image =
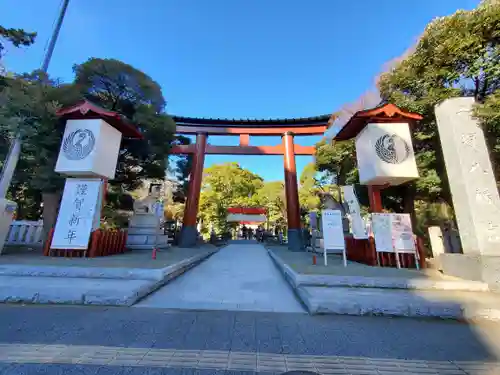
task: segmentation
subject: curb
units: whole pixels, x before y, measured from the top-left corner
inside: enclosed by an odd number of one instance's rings
[[[173,265],[161,269],[157,269],[154,278],[144,279],[129,279],[124,282],[131,281],[142,282],[142,285],[136,286],[125,293],[119,290],[105,289],[91,289],[80,292],[68,289],[61,293],[61,288],[53,287],[48,290],[34,288],[22,287],[0,287],[0,303],[52,304],[91,305],[118,306],[131,306],[154,291],[214,254],[218,250],[214,250],[185,259]],[[112,280],[111,276],[102,278],[107,281]],[[113,280],[119,281],[124,279],[124,277],[118,277]],[[100,279],[92,276],[87,279],[92,280]],[[42,276],[30,274],[29,277]],[[150,271],[143,269],[133,269],[135,270]],[[67,278],[75,278],[75,276],[71,276]],[[20,276],[19,274],[12,277]]]
[[[292,279],[295,287],[306,286],[340,287],[359,288],[372,288],[414,290],[454,291],[473,292],[491,292],[488,284],[479,281],[423,280],[409,280],[404,278],[390,277],[343,276],[325,275],[306,275],[300,274],[295,271],[282,260],[279,256],[275,254],[269,249],[267,249],[273,260],[279,264]]]
[[[269,249],[267,249],[270,256],[274,262],[303,304],[311,315],[327,314],[338,315],[371,316],[379,316],[450,319],[468,322],[487,321],[500,322],[500,309],[486,308],[479,306],[462,306],[459,302],[447,301],[442,302],[425,300],[422,296],[410,293],[417,288],[391,288],[386,287],[378,288],[371,283],[369,287],[347,285],[341,280],[336,284],[311,285],[281,259]],[[387,294],[387,298],[378,298],[377,294]],[[438,290],[426,290],[431,293]],[[443,294],[448,290],[442,290]],[[315,296],[313,292],[317,292]]]
[[[197,265],[207,259],[218,251],[220,249],[216,249],[205,254],[198,255],[194,257],[186,259],[176,264],[163,269],[163,275],[162,279],[145,290],[146,288],[138,293],[136,299],[126,306],[131,306],[135,304],[152,293]]]

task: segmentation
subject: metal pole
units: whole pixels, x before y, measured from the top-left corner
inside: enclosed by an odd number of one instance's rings
[[[18,133],[11,146],[0,177],[0,198],[5,198],[11,183],[13,175],[17,165],[21,150],[21,140]],[[64,0],[63,5],[59,14],[56,26],[53,33],[42,65],[41,70],[46,73],[54,50],[55,46],[62,24],[69,2],[69,0]]]

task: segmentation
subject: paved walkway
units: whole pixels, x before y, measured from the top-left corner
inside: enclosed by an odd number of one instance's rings
[[[28,375],[32,374],[65,375],[278,375],[287,370],[312,370],[325,375],[489,375],[500,374],[500,324],[476,324],[472,326],[461,323],[436,320],[398,319],[379,317],[311,316],[306,314],[229,311],[191,311],[138,308],[0,305],[0,375]]]
[[[196,267],[165,286],[135,306],[142,307],[168,308],[202,310],[226,310],[288,312],[304,313],[305,311],[280,273],[274,265],[265,248],[259,244],[248,244],[232,243]]]

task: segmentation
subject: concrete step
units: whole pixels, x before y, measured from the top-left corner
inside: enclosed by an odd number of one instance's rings
[[[450,319],[481,320],[500,321],[500,295],[486,292],[479,293],[475,292],[427,290],[413,290],[373,288],[318,287],[306,286],[301,286],[295,289],[311,314],[373,315],[397,316],[406,317],[428,317]]]
[[[128,306],[134,303],[139,298],[149,293],[156,282],[148,280],[100,279],[52,277],[38,277],[0,276],[0,302],[6,303],[71,304],[90,304],[124,306]]]

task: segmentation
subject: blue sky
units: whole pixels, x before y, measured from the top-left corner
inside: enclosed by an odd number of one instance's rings
[[[434,17],[447,15],[459,8],[472,9],[480,0],[352,0],[348,1],[334,0],[141,0],[71,0],[49,71],[51,75],[68,82],[73,79],[72,66],[93,57],[119,59],[147,73],[162,86],[169,113],[189,116],[243,118],[274,118],[312,116],[331,113],[373,87],[375,78],[382,70],[385,63],[401,54],[414,43],[425,27]],[[41,65],[44,49],[49,38],[61,0],[22,0],[23,7],[15,0],[0,1],[1,24],[8,27],[19,27],[39,32],[37,42],[33,47],[17,50],[10,46],[3,61],[7,69],[18,72],[31,71]],[[283,179],[283,159],[278,156],[207,156],[206,165],[235,160],[267,180]],[[235,139],[216,137],[208,141],[213,144],[237,144]],[[279,139],[252,139],[251,145],[277,144]],[[298,170],[302,169],[313,157],[297,157]],[[318,138],[297,139],[303,145],[312,145]]]

